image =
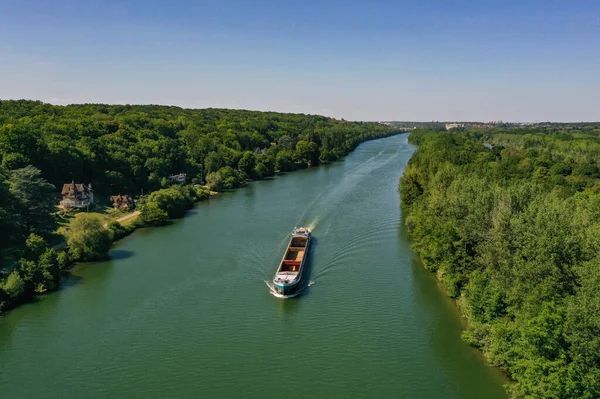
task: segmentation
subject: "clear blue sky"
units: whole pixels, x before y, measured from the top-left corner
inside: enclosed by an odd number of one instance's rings
[[[500,1],[422,0],[417,1],[293,0],[167,0],[0,0],[0,98],[30,98],[59,104],[84,102],[169,104],[187,107],[220,107],[314,113],[352,120],[448,120],[563,121],[600,120],[600,0],[572,0]]]

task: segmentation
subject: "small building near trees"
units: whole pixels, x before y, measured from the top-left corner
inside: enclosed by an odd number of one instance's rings
[[[184,184],[186,183],[187,175],[184,173],[179,173],[181,174],[173,175],[172,175],[168,177],[168,181],[173,184],[173,183],[178,184]]]
[[[93,203],[94,195],[91,184],[86,185],[84,184],[77,184],[73,181],[70,183],[65,183],[61,192],[62,198],[59,205],[62,209],[68,210],[76,208],[83,208],[87,207]]]
[[[110,201],[113,203],[113,207],[116,209],[126,209],[131,210],[135,208],[135,203],[133,199],[130,195],[124,195],[118,194],[118,195],[110,197]]]
[[[447,130],[458,129],[463,129],[465,128],[465,124],[463,123],[447,123],[445,126],[446,131]]]

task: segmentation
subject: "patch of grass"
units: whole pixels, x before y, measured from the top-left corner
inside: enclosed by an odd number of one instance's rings
[[[102,204],[96,204],[96,206],[88,211],[72,211],[68,212],[62,211],[57,214],[57,221],[59,226],[54,235],[64,236],[68,229],[71,222],[80,215],[86,213],[98,218],[101,222],[104,225],[116,220],[130,213],[128,211],[113,209],[115,208]],[[130,224],[133,220],[127,220]]]
[[[119,223],[123,226],[128,226],[132,224],[138,219],[140,215],[139,214],[135,216],[127,219]]]

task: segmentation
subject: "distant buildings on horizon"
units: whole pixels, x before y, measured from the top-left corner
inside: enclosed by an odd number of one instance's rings
[[[381,121],[380,123],[389,126],[408,129],[427,128],[445,128],[446,130],[459,129],[468,129],[472,128],[479,129],[490,129],[500,127],[518,127],[537,126],[542,127],[554,124],[553,122],[506,122],[498,120],[500,121],[478,122],[457,121],[451,122],[436,121],[426,122],[400,121]]]
[[[463,123],[449,123],[445,124],[445,129],[447,130],[464,128],[465,126],[465,124]]]

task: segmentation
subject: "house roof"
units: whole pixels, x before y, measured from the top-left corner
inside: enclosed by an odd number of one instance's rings
[[[132,197],[131,196],[126,194],[125,195],[117,194],[119,195],[112,196],[111,195],[110,200],[115,201],[132,201]]]
[[[93,191],[91,187],[91,184],[87,186],[83,184],[77,184],[73,182],[71,183],[65,183],[61,192],[62,195],[74,195],[80,193],[92,193]]]

